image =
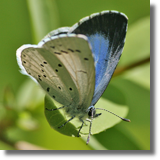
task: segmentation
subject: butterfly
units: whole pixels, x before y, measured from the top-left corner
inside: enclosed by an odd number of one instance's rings
[[[104,11],[99,13],[95,13],[82,19],[77,23],[71,27],[63,27],[50,32],[47,36],[36,45],[30,45],[30,44],[21,46],[17,51],[17,61],[22,73],[28,75],[33,79],[45,90],[48,95],[64,106],[54,109],[45,109],[49,111],[54,111],[58,109],[64,109],[66,113],[71,118],[58,128],[62,127],[76,117],[81,122],[81,126],[79,127],[78,136],[86,120],[90,122],[88,137],[86,142],[88,145],[90,137],[93,119],[101,115],[101,113],[96,113],[96,109],[108,111],[125,121],[131,122],[130,120],[121,117],[103,108],[95,108],[94,106],[97,102],[105,90],[115,70],[121,56],[125,41],[128,19],[125,14],[115,11]]]

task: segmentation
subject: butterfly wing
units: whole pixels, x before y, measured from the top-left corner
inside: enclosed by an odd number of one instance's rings
[[[92,55],[91,49],[87,40],[86,36],[80,35],[71,34],[69,35],[63,34],[59,36],[49,37],[40,42],[38,45],[24,45],[17,50],[17,60],[20,67],[23,73],[30,76],[36,80],[46,92],[58,102],[64,105],[76,104],[80,104],[84,103],[87,109],[90,104],[93,96],[94,90],[95,81],[94,79],[95,75],[94,68],[94,61]]]
[[[91,16],[82,19],[72,27],[70,28],[69,33],[83,34],[87,36],[91,45],[93,54],[94,54],[95,64],[95,70],[96,74],[95,79],[95,89],[94,94],[91,105],[94,105],[98,100],[102,94],[105,90],[111,78],[118,63],[124,46],[126,33],[127,29],[127,18],[124,14],[114,11],[102,11],[104,12],[92,14]]]
[[[54,30],[48,33],[41,41],[43,42],[44,39],[51,37],[57,36],[61,34],[67,34],[70,28],[71,27],[61,27],[59,28]]]

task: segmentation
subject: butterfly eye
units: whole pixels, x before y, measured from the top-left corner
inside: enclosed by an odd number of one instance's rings
[[[72,91],[72,88],[69,88],[70,91]]]
[[[92,107],[94,106],[90,107],[88,113],[88,117],[94,117],[96,113],[96,111],[94,107]]]

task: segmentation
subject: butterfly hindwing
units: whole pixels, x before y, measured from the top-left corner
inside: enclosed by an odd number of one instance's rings
[[[28,75],[36,79],[43,89],[53,98],[60,103],[64,105],[69,105],[72,103],[79,105],[84,104],[88,107],[90,105],[93,95],[95,82],[94,77],[95,77],[94,66],[94,62],[91,50],[86,37],[81,35],[70,34],[70,35],[63,34],[63,35],[46,38],[37,45],[25,45],[18,49],[17,54],[17,58],[22,70]]]
[[[51,52],[51,53],[55,53],[56,56],[62,63],[66,68],[73,81],[77,88],[79,93],[79,104],[85,103],[87,107],[89,104],[90,106],[89,101],[90,103],[93,95],[95,82],[94,78],[95,76],[94,65],[94,59],[93,59],[91,50],[87,41],[81,38],[69,37],[65,37],[67,38],[62,38],[56,39],[53,45],[53,41],[49,41],[42,46]],[[63,45],[60,46],[60,41]],[[86,96],[86,95],[90,95],[91,96]],[[56,45],[57,47],[53,46]]]

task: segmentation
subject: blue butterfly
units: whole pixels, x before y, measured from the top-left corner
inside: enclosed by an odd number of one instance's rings
[[[77,23],[71,27],[63,27],[51,32],[37,45],[27,45],[20,47],[17,51],[17,57],[18,63],[21,68],[23,73],[28,75],[35,79],[50,96],[65,106],[55,109],[47,109],[45,110],[52,111],[63,108],[72,117],[58,128],[60,128],[73,119],[73,118],[78,117],[82,124],[79,129],[78,136],[86,120],[90,122],[89,132],[87,140],[87,145],[89,142],[93,118],[95,118],[101,115],[101,113],[96,113],[97,109],[108,111],[125,121],[131,122],[130,120],[121,117],[103,108],[96,108],[94,106],[97,102],[105,90],[115,70],[121,56],[125,41],[128,20],[125,14],[115,11],[104,11],[100,13],[96,13],[82,19]],[[52,78],[54,77],[54,84],[47,78],[51,69],[53,73]],[[40,71],[38,70],[38,66],[41,66]],[[61,94],[63,89],[65,94]],[[86,115],[88,115],[88,119],[85,119]],[[90,92],[92,94],[88,96]],[[67,56],[70,55],[70,58]]]

